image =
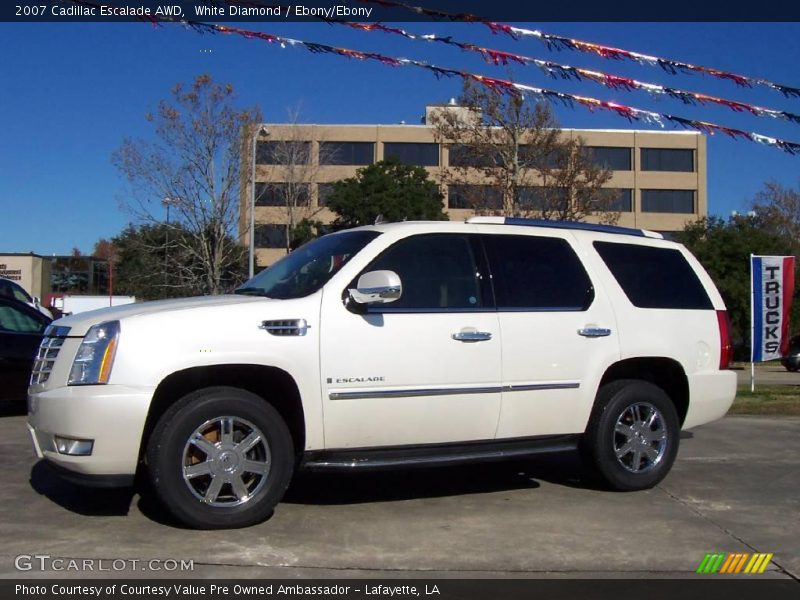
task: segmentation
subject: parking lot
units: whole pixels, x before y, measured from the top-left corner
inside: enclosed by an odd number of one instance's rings
[[[776,555],[764,577],[800,578],[800,418],[730,417],[684,434],[680,454],[671,475],[655,489],[637,493],[616,493],[596,489],[583,477],[575,456],[553,457],[532,462],[369,474],[303,474],[298,476],[270,521],[249,529],[223,532],[199,532],[177,528],[163,512],[128,491],[86,490],[61,481],[34,459],[23,416],[8,406],[0,419],[2,534],[0,576],[88,577],[91,573],[68,571],[15,570],[15,556],[28,555],[86,559],[193,560],[194,570],[183,575],[206,577],[383,577],[611,577],[692,576],[706,552],[768,552]],[[175,572],[143,571],[140,562],[126,572],[93,573],[99,576],[128,575],[152,577],[181,575]]]

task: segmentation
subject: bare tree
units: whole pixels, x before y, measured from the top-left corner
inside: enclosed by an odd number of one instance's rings
[[[774,181],[766,182],[763,189],[757,193],[755,198],[751,205],[754,218],[766,228],[774,231],[776,236],[790,241],[795,254],[800,253],[800,186],[796,189],[786,186]]]
[[[272,130],[262,131],[256,154],[258,168],[266,170],[268,183],[256,183],[255,204],[279,206],[284,209],[286,233],[286,253],[291,251],[293,238],[299,224],[311,222],[323,208],[318,204],[314,205],[311,198],[312,184],[317,182],[321,164],[327,163],[326,157],[332,157],[332,152],[325,147],[324,140],[317,136],[318,150],[316,158],[312,152],[312,145],[300,122],[300,110],[296,107],[288,110],[287,122]]]
[[[546,219],[582,221],[589,215],[599,215],[603,222],[616,222],[620,214],[612,209],[617,198],[613,191],[602,187],[612,176],[610,171],[595,164],[581,139],[571,139],[564,136],[549,105],[542,103],[531,104],[521,95],[503,94],[466,80],[458,106],[447,106],[432,115],[436,141],[449,145],[450,167],[442,173],[442,183],[461,187],[464,205],[480,213],[501,214],[508,216],[535,216]]]
[[[238,207],[239,171],[241,154],[240,133],[262,120],[258,107],[238,109],[235,105],[235,93],[231,84],[216,84],[209,75],[200,75],[189,85],[178,84],[173,87],[171,100],[162,100],[154,114],[146,114],[146,120],[154,126],[155,141],[126,138],[111,159],[130,184],[130,197],[125,203],[137,219],[146,223],[160,223],[162,202],[168,201],[174,224],[187,234],[170,238],[170,247],[180,251],[168,252],[171,259],[165,266],[182,285],[201,293],[219,294],[242,279],[243,249],[234,236]]]

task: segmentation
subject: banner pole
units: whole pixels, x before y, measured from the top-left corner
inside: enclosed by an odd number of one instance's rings
[[[754,309],[755,291],[753,287],[753,258],[754,256],[751,252],[750,257],[750,284],[751,306],[751,365],[750,390],[752,394],[754,392],[755,384],[754,353],[755,334],[754,325]]]

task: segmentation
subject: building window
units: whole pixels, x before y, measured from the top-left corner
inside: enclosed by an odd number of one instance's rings
[[[586,146],[585,150],[590,159],[596,166],[606,169],[622,171],[630,171],[632,168],[632,155],[631,148],[627,147]]]
[[[690,149],[673,149],[651,148],[641,148],[641,170],[646,171],[691,172],[695,171],[694,162],[694,150]]]
[[[496,166],[503,163],[499,156],[486,154],[479,154],[479,151],[473,147],[463,144],[454,144],[449,146],[449,159],[448,164],[452,167],[462,167],[485,168]]]
[[[400,162],[405,164],[421,166],[439,166],[439,145],[435,143],[384,143],[384,144],[384,159],[394,158]]]
[[[695,190],[655,190],[641,189],[642,208],[642,212],[659,213],[670,213],[693,214],[695,211]]]
[[[327,206],[328,199],[333,192],[335,188],[335,182],[329,183],[322,183],[318,184],[318,206]]]
[[[319,157],[319,163],[322,165],[368,165],[373,164],[375,153],[375,142],[320,142]]]
[[[470,209],[475,210],[482,209],[501,210],[503,207],[503,195],[502,190],[496,187],[488,185],[448,185],[448,207],[452,209]]]
[[[607,211],[612,212],[633,212],[633,190],[624,188],[607,188],[611,194],[615,194],[613,199],[608,206]]]
[[[275,165],[308,164],[310,157],[310,142],[288,141],[270,141],[268,142],[257,142],[256,159],[258,164]]]
[[[569,202],[568,193],[566,188],[550,186],[526,186],[517,188],[517,195],[516,202],[520,208],[537,211],[550,210],[556,210],[561,206]]]
[[[286,248],[286,225],[282,224],[256,224],[254,228],[255,240],[255,246],[258,248]]]
[[[290,204],[300,206],[307,206],[309,203],[309,188],[308,184],[293,184],[277,182],[266,183],[257,181],[255,191],[255,206],[287,206]]]

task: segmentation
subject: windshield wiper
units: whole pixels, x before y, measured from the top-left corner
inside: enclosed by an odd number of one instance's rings
[[[242,288],[238,288],[233,291],[234,294],[250,295],[259,296],[266,296],[265,290],[263,288],[255,287],[246,287]]]

